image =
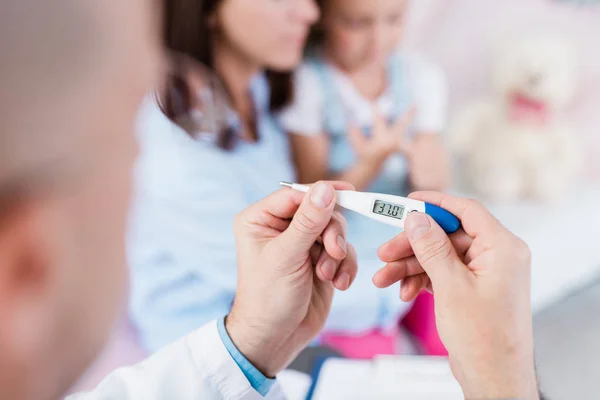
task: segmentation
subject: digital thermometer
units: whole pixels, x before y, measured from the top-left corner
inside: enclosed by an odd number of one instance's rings
[[[365,216],[383,223],[403,228],[407,216],[413,212],[419,212],[428,214],[449,234],[456,232],[460,227],[460,222],[458,218],[446,210],[432,204],[421,201],[393,195],[374,193],[370,193],[351,191],[338,191],[336,197],[338,205],[346,209],[354,211]],[[280,182],[280,185],[302,192],[307,193],[310,188],[309,186],[284,182]]]

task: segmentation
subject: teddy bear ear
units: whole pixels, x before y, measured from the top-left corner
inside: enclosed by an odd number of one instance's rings
[[[490,43],[491,52],[490,56],[495,63],[505,59],[515,52],[518,46],[515,45],[523,42],[524,37],[515,33],[494,37]]]
[[[509,35],[505,35],[501,37],[497,37],[490,42],[490,50],[489,57],[491,74],[494,81],[501,79],[504,74],[508,73],[507,69],[509,69],[520,51],[523,38],[515,34],[511,34]]]
[[[556,41],[557,51],[560,51],[563,58],[570,60],[574,68],[578,62],[578,53],[576,43],[572,40],[566,37],[561,36],[555,38]]]
[[[513,68],[511,66],[515,58],[515,53],[519,51],[515,44],[515,39],[505,36],[494,39],[490,42],[488,59],[489,65],[490,82],[492,86],[493,91],[499,94],[503,93],[507,88],[508,81],[510,81]]]

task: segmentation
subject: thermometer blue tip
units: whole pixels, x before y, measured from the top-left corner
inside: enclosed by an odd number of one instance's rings
[[[442,228],[446,233],[450,234],[456,232],[461,226],[460,222],[458,218],[448,211],[442,208],[432,204],[425,203],[425,212],[433,218]]]

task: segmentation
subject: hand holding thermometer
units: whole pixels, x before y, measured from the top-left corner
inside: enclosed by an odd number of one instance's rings
[[[351,191],[338,191],[336,193],[337,204],[342,207],[356,212],[365,216],[383,223],[403,228],[407,216],[413,212],[419,212],[428,214],[449,234],[456,232],[460,227],[460,222],[457,217],[446,210],[434,205],[421,201],[393,195],[374,193],[370,193]],[[302,192],[307,193],[310,188],[309,186],[284,182],[280,182],[280,185]]]

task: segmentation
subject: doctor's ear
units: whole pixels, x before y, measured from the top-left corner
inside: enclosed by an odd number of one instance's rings
[[[52,258],[51,243],[52,238],[44,237],[44,233],[49,231],[43,228],[44,223],[49,218],[43,210],[42,204],[34,200],[20,198],[13,201],[5,200],[0,202],[0,315],[6,316],[13,312],[18,312],[20,307],[33,301],[44,302],[53,273],[50,262]],[[0,321],[0,323],[8,323],[8,321]]]
[[[39,356],[42,349],[54,332],[56,316],[54,311],[61,292],[59,263],[51,262],[56,259],[50,245],[55,238],[49,223],[52,215],[43,201],[27,200],[22,197],[9,201],[0,196],[0,351],[7,362],[14,363],[16,369],[18,365],[30,365]]]

